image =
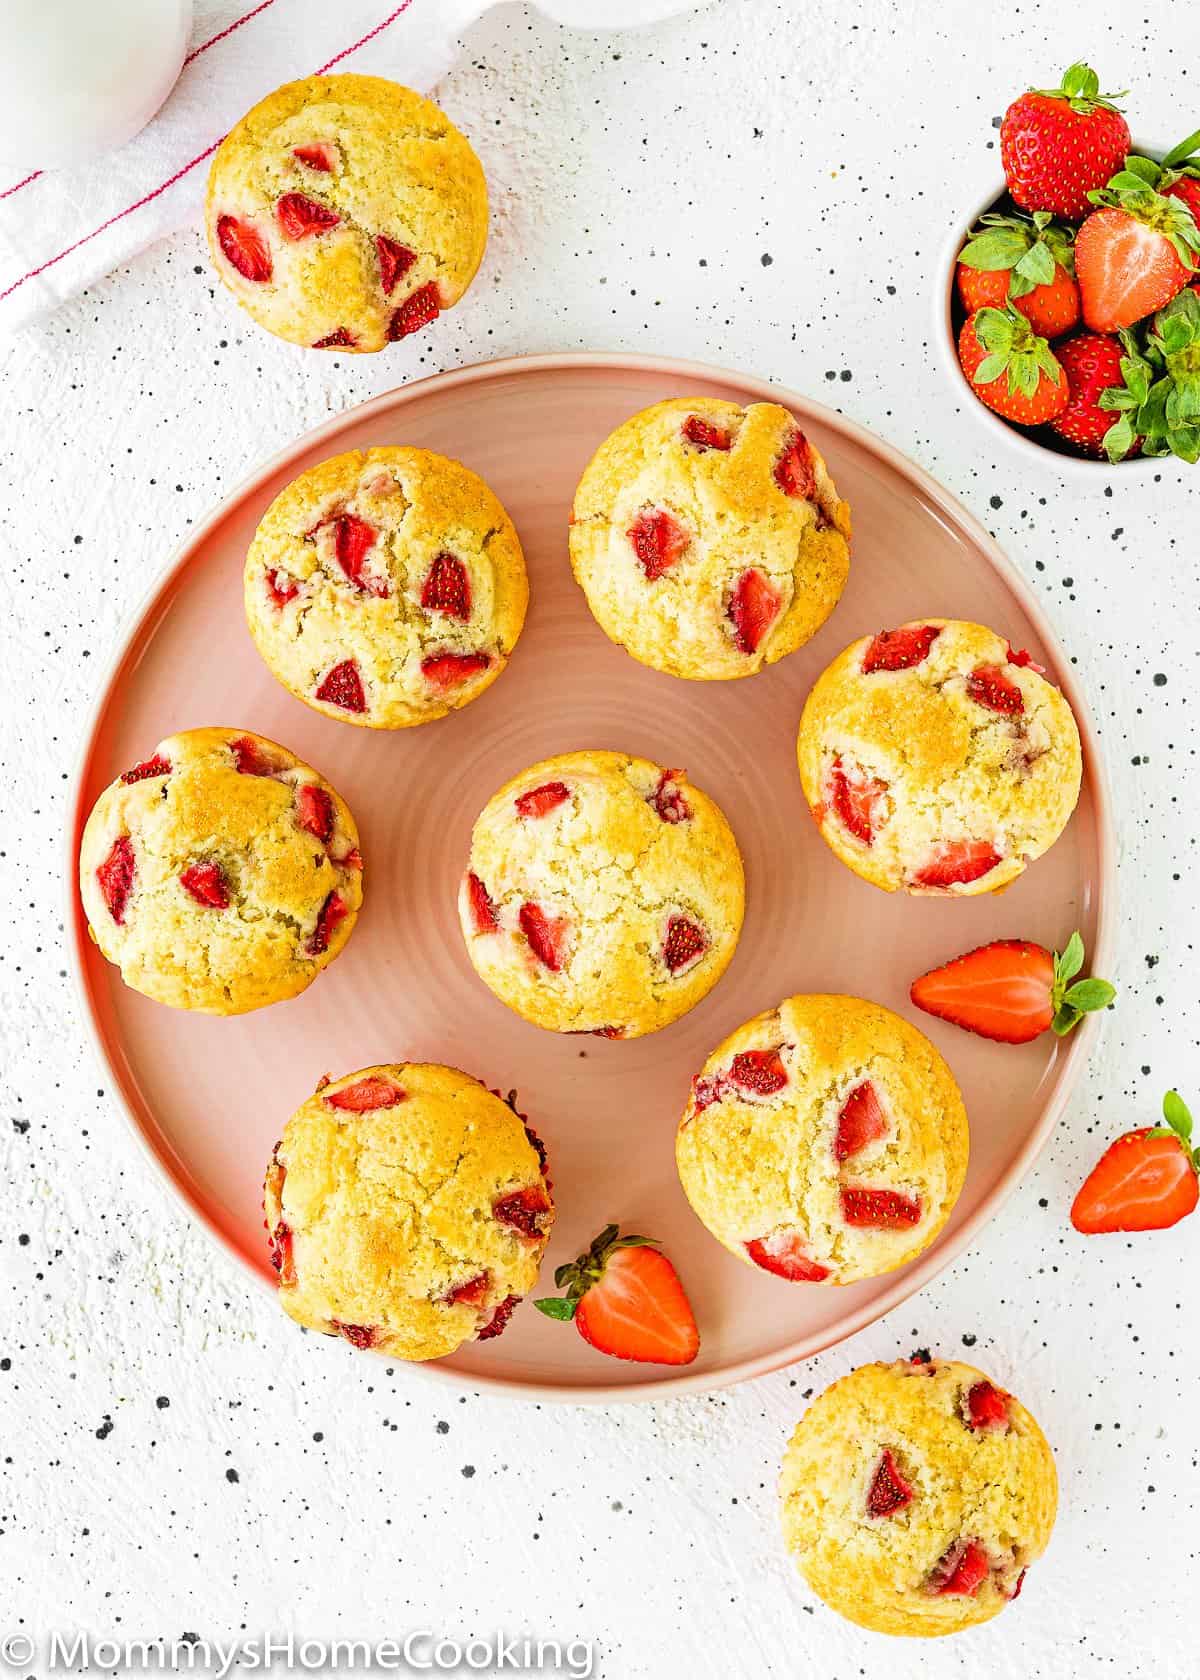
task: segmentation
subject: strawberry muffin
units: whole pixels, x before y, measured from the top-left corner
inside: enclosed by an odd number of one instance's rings
[[[685,773],[611,751],[580,751],[540,762],[511,780],[490,800],[474,826],[470,859],[460,892],[460,917],[470,959],[490,990],[525,1019],[556,1032],[593,1032],[609,1038],[638,1037],[669,1025],[704,997],[723,974],[737,944],[744,912],[744,870],[735,837],[718,805],[688,781]]]
[[[485,482],[461,464],[426,450],[386,446],[339,455],[305,471],[281,492],[264,515],[249,550],[244,573],[245,610],[252,637],[273,675],[300,700],[331,717],[365,727],[395,730],[439,718],[477,698],[502,672],[523,626],[529,591],[521,545],[509,516]]]
[[[787,1281],[842,1285],[885,1273],[910,1261],[936,1239],[954,1206],[965,1177],[968,1153],[967,1121],[959,1089],[943,1058],[916,1028],[881,1006],[848,996],[796,995],[739,1028],[715,1050],[696,1079],[677,1134],[676,1157],[681,1182],[694,1211],[711,1233],[739,1259]]]
[[[554,1218],[543,1146],[514,1108],[469,1075],[447,1066],[417,1063],[374,1066],[321,1085],[288,1121],[266,1171],[264,1207],[281,1306],[297,1323],[399,1359],[422,1361],[451,1353],[466,1341],[496,1337],[535,1282]]]
[[[930,617],[857,640],[825,669],[808,697],[799,728],[798,757],[803,790],[827,844],[856,874],[886,891],[965,896],[992,892],[1007,885],[1060,836],[1079,798],[1082,768],[1080,737],[1070,706],[1040,667],[994,632],[978,624]]]
[[[362,862],[354,819],[331,784],[282,746],[252,733],[223,728],[201,728],[168,737],[100,794],[85,827],[80,852],[80,888],[91,936],[131,988],[170,1006],[221,1015],[240,1014],[298,995],[336,958],[350,936],[362,899]]]
[[[211,257],[220,277],[256,322],[281,338],[306,347],[373,352],[420,329],[459,301],[479,266],[486,242],[488,211],[484,173],[470,144],[435,105],[407,88],[381,78],[343,73],[288,82],[260,102],[225,136],[210,166],[205,213]]]
[[[815,1400],[801,1419],[784,1456],[781,1489],[785,1543],[812,1590],[841,1616],[879,1633],[927,1637],[950,1633],[990,1620],[1018,1596],[1027,1570],[1048,1545],[1057,1509],[1057,1478],[1051,1449],[1036,1422],[1018,1401],[969,1364],[920,1357],[912,1361],[866,1364],[835,1383]]]
[[[835,607],[848,576],[850,519],[819,454],[787,410],[769,402],[748,406],[700,397],[665,401],[639,413],[617,428],[595,453],[576,490],[570,534],[571,566],[603,631],[641,662],[678,677],[715,680],[749,676],[809,641]]]

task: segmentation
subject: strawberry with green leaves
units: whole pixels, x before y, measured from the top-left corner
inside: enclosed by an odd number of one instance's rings
[[[1040,211],[1031,216],[990,212],[983,215],[958,257],[957,286],[960,298],[968,314],[986,306],[1002,308],[1009,302],[1026,317],[1035,331],[1050,340],[1074,329],[1080,320],[1079,292],[1074,278],[1073,231],[1055,222],[1048,212]]]
[[[1076,236],[1075,262],[1085,324],[1094,332],[1110,333],[1133,325],[1163,307],[1186,286],[1200,264],[1200,228],[1184,199],[1159,192],[1153,183],[1161,174],[1158,164],[1133,155],[1105,186],[1088,194],[1096,209],[1089,215]]]
[[[1010,1044],[1028,1043],[1050,1028],[1059,1038],[1067,1035],[1086,1014],[1103,1009],[1115,999],[1115,987],[1099,978],[1078,979],[1086,958],[1081,935],[1075,931],[1060,955],[1030,941],[1011,939],[993,941],[919,977],[910,988],[911,1001],[921,1010],[986,1038]]]
[[[1045,338],[1035,333],[1028,320],[1009,306],[1004,309],[983,308],[968,316],[959,334],[958,348],[960,364],[977,398],[1007,420],[1030,427],[1048,423],[1066,408],[1070,393],[1065,375]]]
[[[1134,427],[1133,416],[1149,392],[1151,370],[1128,330],[1117,335],[1082,333],[1055,345],[1055,353],[1067,377],[1071,397],[1067,406],[1050,424],[1055,433],[1081,454],[1116,462],[1139,454],[1143,440]]]
[[[1169,1228],[1191,1213],[1200,1199],[1200,1150],[1192,1146],[1193,1121],[1189,1109],[1174,1089],[1163,1100],[1164,1125],[1127,1132],[1110,1145],[1077,1194],[1070,1213],[1074,1228],[1085,1234],[1129,1232]]]
[[[1008,107],[1001,125],[1001,158],[1010,194],[1017,205],[1029,211],[1046,211],[1068,220],[1079,220],[1089,212],[1089,192],[1103,186],[1129,153],[1131,141],[1127,124],[1113,101],[1123,95],[1101,95],[1097,74],[1084,63],[1076,63],[1067,70],[1058,89],[1027,91]]]
[[[635,1235],[621,1236],[617,1225],[608,1225],[575,1261],[556,1268],[555,1285],[566,1290],[565,1296],[539,1299],[534,1304],[545,1316],[564,1321],[573,1320],[581,1337],[601,1352],[626,1360],[676,1365],[691,1364],[699,1351],[699,1335],[692,1309],[673,1265],[651,1238]]]
[[[1155,318],[1143,335],[1144,360],[1148,369],[1146,386],[1137,386],[1138,406],[1132,412],[1114,398],[1108,406],[1125,411],[1132,429],[1144,434],[1143,453],[1152,456],[1174,455],[1193,464],[1200,458],[1200,295],[1189,288],[1179,293]]]

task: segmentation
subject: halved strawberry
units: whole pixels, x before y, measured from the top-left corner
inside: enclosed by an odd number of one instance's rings
[[[123,785],[131,785],[143,780],[165,776],[171,772],[172,767],[169,761],[162,754],[156,754],[149,759],[141,762],[121,774],[120,780]]]
[[[446,550],[435,555],[422,587],[420,602],[423,610],[442,613],[465,622],[471,615],[472,594],[469,574],[461,561]]]
[[[648,799],[663,822],[674,824],[692,819],[692,810],[679,785],[687,773],[682,769],[664,769],[661,773],[657,786]]]
[[[1020,688],[1005,675],[999,666],[983,664],[977,667],[968,674],[966,680],[966,691],[969,698],[985,708],[1007,715],[1018,715],[1024,711],[1024,697]]]
[[[1076,265],[1085,323],[1092,332],[1104,334],[1132,326],[1163,307],[1190,281],[1200,256],[1200,233],[1188,207],[1177,198],[1164,196],[1129,171],[1121,171],[1093,200],[1100,206],[1087,217],[1076,238]]]
[[[626,534],[648,581],[656,581],[675,564],[688,547],[691,539],[682,526],[665,510],[657,508],[644,508]]]
[[[131,894],[135,875],[135,855],[131,837],[126,833],[116,838],[106,859],[97,867],[96,875],[103,899],[115,924],[123,925],[129,898]]]
[[[296,791],[296,819],[299,826],[326,843],[331,839],[333,828],[333,802],[329,792],[313,783],[302,783]]]
[[[299,193],[285,193],[276,203],[276,216],[282,233],[287,240],[295,241],[324,231],[338,224],[341,219],[338,214],[318,202]]]
[[[569,791],[567,785],[561,781],[551,781],[517,796],[514,802],[518,817],[525,820],[542,818],[569,799]]]
[[[273,267],[267,240],[252,222],[224,214],[217,220],[217,236],[221,251],[234,269],[245,279],[257,283],[264,283],[272,279]]]
[[[322,173],[332,173],[334,165],[334,154],[331,147],[323,143],[312,143],[291,148],[293,156],[310,168]]]
[[[370,1112],[393,1107],[406,1099],[406,1092],[392,1081],[382,1076],[368,1076],[336,1091],[324,1091],[321,1099],[329,1106],[337,1110],[358,1113]]]
[[[354,335],[346,327],[340,327],[313,343],[312,347],[318,349],[347,348],[354,347],[357,341]]]
[[[440,312],[440,296],[436,282],[430,281],[415,291],[399,305],[392,315],[388,330],[389,341],[396,341],[421,329],[437,318]]]
[[[280,610],[299,595],[300,589],[299,581],[281,569],[269,569],[265,574],[265,583],[268,596],[274,606]]]
[[[703,956],[709,945],[708,936],[696,922],[679,914],[669,916],[662,954],[664,963],[673,976],[691,966]]]
[[[1079,1191],[1071,1208],[1072,1225],[1084,1234],[1169,1228],[1194,1211],[1199,1198],[1200,1149],[1192,1148],[1193,1117],[1176,1091],[1169,1091],[1163,1099],[1164,1125],[1128,1132],[1110,1145]]]
[[[811,1258],[807,1250],[807,1240],[803,1233],[786,1227],[780,1227],[761,1238],[747,1241],[745,1245],[748,1256],[759,1267],[788,1281],[821,1282],[830,1275],[829,1269]]]
[[[465,878],[466,893],[474,932],[479,935],[492,934],[499,930],[499,922],[496,909],[481,879],[473,872],[468,872]]]
[[[319,913],[315,927],[305,946],[306,954],[316,956],[325,953],[328,949],[331,934],[337,926],[349,913],[347,905],[335,889],[326,898]]]
[[[881,819],[886,817],[885,798],[889,785],[880,779],[868,777],[860,766],[845,767],[841,758],[833,759],[829,778],[830,800],[834,811],[845,828],[866,845],[872,844]]]
[[[988,1556],[982,1544],[975,1540],[958,1541],[945,1553],[931,1572],[927,1590],[936,1595],[973,1596],[989,1573],[990,1567]]]
[[[867,1511],[870,1516],[878,1518],[891,1516],[908,1505],[914,1497],[914,1489],[904,1478],[890,1449],[884,1448],[873,1476],[867,1496]]]
[[[927,625],[907,625],[878,633],[869,645],[864,655],[862,669],[864,674],[912,668],[924,661],[940,632],[940,627]]]
[[[1006,1043],[1028,1043],[1052,1026],[1060,1037],[1069,1032],[1085,1014],[1107,1007],[1116,994],[1109,982],[1098,979],[1075,980],[1085,960],[1082,938],[1076,931],[1060,955],[1028,940],[998,940],[973,950],[917,978],[910,989],[910,1000],[924,1011],[984,1037]]]
[[[180,883],[195,901],[206,907],[223,910],[230,905],[229,887],[221,867],[215,862],[206,860],[195,863],[186,868],[180,876]]]
[[[814,463],[811,450],[803,434],[797,431],[787,443],[774,465],[773,474],[776,484],[788,496],[814,500],[816,495],[816,484]]]
[[[268,776],[274,774],[276,766],[271,762],[257,741],[247,736],[242,736],[229,743],[229,749],[234,758],[236,771],[241,774]]]
[[[566,952],[566,940],[570,925],[569,919],[550,917],[537,903],[525,902],[519,911],[518,924],[537,960],[552,972],[561,972]]]
[[[361,1349],[368,1349],[376,1345],[380,1333],[376,1327],[350,1324],[331,1319],[331,1328],[355,1347]]]
[[[850,1091],[839,1113],[834,1143],[834,1156],[839,1163],[857,1154],[870,1143],[887,1135],[890,1129],[873,1083],[868,1079],[861,1082]]]
[[[482,652],[463,653],[446,652],[423,659],[421,666],[422,674],[431,685],[443,691],[460,686],[489,668],[491,664],[491,656]]]
[[[1010,1422],[1006,1395],[985,1379],[972,1385],[965,1397],[965,1412],[970,1428],[978,1432],[1005,1430]]]
[[[549,1228],[553,1221],[553,1205],[544,1184],[539,1183],[510,1192],[493,1202],[492,1213],[497,1221],[516,1230],[524,1237],[531,1240],[539,1239]]]
[[[1001,855],[991,842],[979,840],[959,840],[939,843],[927,863],[912,878],[915,885],[936,889],[947,889],[960,884],[969,884],[983,877],[1002,861]]]
[[[700,450],[728,451],[731,446],[730,433],[704,420],[699,415],[691,415],[685,421],[681,429],[684,440]]]
[[[729,1076],[735,1084],[743,1089],[763,1096],[775,1094],[788,1084],[788,1076],[780,1054],[781,1045],[771,1049],[741,1051],[735,1055],[730,1066]]]
[[[887,1229],[898,1229],[919,1223],[922,1216],[922,1208],[919,1199],[889,1188],[856,1185],[843,1187],[840,1193],[841,1214],[847,1224],[856,1227]]]
[[[778,616],[782,603],[782,593],[767,576],[756,568],[751,568],[741,574],[734,585],[727,609],[727,616],[732,626],[735,645],[742,653],[753,654],[758,650]]]
[[[332,667],[315,690],[316,699],[360,715],[366,711],[366,701],[360,672],[355,661],[348,659]]]
[[[573,1319],[582,1338],[598,1350],[620,1359],[675,1365],[691,1364],[700,1350],[696,1321],[674,1266],[650,1239],[633,1235],[622,1237],[616,1224],[606,1227],[575,1262],[558,1268],[554,1281],[568,1292],[565,1296],[536,1300],[535,1305],[547,1316],[564,1322]]]
[[[376,245],[380,269],[381,286],[385,296],[389,296],[398,282],[408,271],[416,260],[416,253],[400,243],[382,235],[376,235]]]

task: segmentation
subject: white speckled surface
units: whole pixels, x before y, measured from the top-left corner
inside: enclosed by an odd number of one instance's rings
[[[0,1234],[1,1631],[61,1627],[128,1637],[292,1629],[309,1637],[507,1630],[597,1638],[603,1676],[988,1676],[1146,1679],[1195,1672],[1187,1582],[1198,1497],[1194,1264],[1200,1224],[1145,1238],[1081,1239],[1067,1225],[1069,1198],[1106,1138],[1152,1117],[1169,1083],[1198,1099],[1195,719],[1198,475],[1108,476],[1084,488],[990,460],[930,353],[929,267],[952,216],[998,168],[992,123],[1014,90],[1086,55],[1108,83],[1135,88],[1134,126],[1172,135],[1194,128],[1200,20],[1181,5],[1149,33],[1117,0],[1096,0],[1065,30],[1062,5],[879,0],[869,7],[734,0],[636,36],[586,37],[507,6],[473,30],[440,98],[478,144],[495,191],[494,235],[480,282],[437,330],[376,359],[315,358],[270,340],[218,293],[192,232],[157,248],[3,350],[3,844],[0,859],[8,932],[0,957],[6,1093],[0,1140],[8,1199]],[[82,1044],[61,939],[61,826],[81,723],[120,625],[189,527],[255,463],[328,414],[422,371],[497,355],[572,347],[656,350],[738,365],[822,395],[918,458],[982,516],[1044,600],[1081,672],[1108,750],[1121,834],[1120,999],[1079,1095],[1039,1165],[972,1252],[890,1319],[812,1363],[709,1399],[586,1413],[459,1397],[340,1345],[298,1336],[169,1200],[127,1135]],[[781,1449],[805,1395],[857,1363],[926,1346],[976,1359],[1034,1409],[1057,1450],[1064,1502],[1056,1536],[1018,1604],[985,1630],[931,1647],[886,1641],[839,1622],[795,1580],[777,1539],[774,1486]]]

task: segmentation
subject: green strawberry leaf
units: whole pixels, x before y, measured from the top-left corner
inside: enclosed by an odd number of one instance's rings
[[[987,271],[1010,270],[1029,252],[1029,240],[1015,229],[996,227],[970,239],[959,254],[958,261],[970,268]]]
[[[1168,1127],[1178,1135],[1185,1143],[1190,1142],[1193,1129],[1192,1117],[1188,1108],[1176,1090],[1172,1089],[1165,1094],[1163,1101],[1163,1114]]]
[[[993,352],[983,359],[973,376],[973,382],[977,384],[990,384],[1003,373],[1007,365],[1006,359],[1001,353]]]
[[[1062,953],[1054,955],[1051,1003],[1053,1011],[1052,1028],[1056,1035],[1064,1036],[1076,1026],[1083,1015],[1106,1007],[1116,996],[1115,988],[1106,980],[1089,978],[1071,983],[1083,967],[1085,952],[1081,935],[1076,931],[1072,935]]]
[[[537,1309],[550,1318],[561,1321],[573,1320],[577,1307],[578,1301],[556,1297],[535,1299],[534,1304]]]
[[[1096,978],[1087,978],[1070,987],[1065,996],[1065,1002],[1081,1014],[1094,1012],[1105,1008],[1115,1000],[1116,990],[1108,981]]]
[[[1055,276],[1055,260],[1046,244],[1040,242],[1028,248],[1015,264],[1013,274],[1027,283],[1026,290],[1032,290],[1035,286],[1051,284]],[[1015,288],[1010,281],[1010,293],[1017,295]]]
[[[1110,462],[1115,463],[1125,459],[1135,442],[1135,432],[1128,414],[1124,414],[1107,430],[1102,441],[1106,456]]]
[[[1083,966],[1085,950],[1081,934],[1075,930],[1061,953],[1055,959],[1055,980],[1066,984],[1079,973]]]
[[[1173,168],[1183,163],[1195,154],[1200,145],[1200,130],[1197,130],[1176,146],[1163,158],[1163,166],[1167,168]]]

